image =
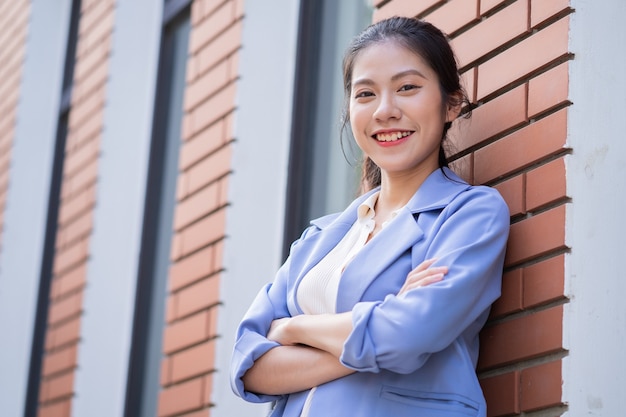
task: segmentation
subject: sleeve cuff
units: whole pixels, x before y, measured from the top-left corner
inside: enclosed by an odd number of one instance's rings
[[[340,359],[341,363],[345,366],[360,372],[370,372],[377,373],[381,370],[376,359],[376,352],[375,347],[369,333],[369,328],[368,324],[374,310],[381,302],[378,301],[374,302],[363,302],[356,304],[352,311],[352,318],[353,330],[345,341]]]

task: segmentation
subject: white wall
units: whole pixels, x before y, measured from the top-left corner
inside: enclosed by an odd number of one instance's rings
[[[0,402],[2,415],[19,417],[23,414],[27,388],[32,340],[35,318],[46,227],[49,192],[53,164],[67,34],[71,5],[71,0],[61,0],[53,2],[46,0],[32,0],[19,98],[16,116],[17,120],[12,150],[9,183],[0,256],[0,332],[3,340],[0,358]]]
[[[116,417],[123,416],[131,339],[148,162],[151,138],[152,119],[161,28],[162,2],[150,0],[121,0],[116,3],[111,56],[104,114],[104,128],[101,140],[96,205],[94,215],[94,229],[90,244],[90,256],[87,268],[87,284],[84,295],[78,362],[75,378],[75,395],[71,414],[77,417]]]
[[[281,257],[291,120],[299,2],[291,0],[276,0],[270,8],[265,1],[246,1],[239,75],[241,79],[237,86],[237,106],[234,132],[236,140],[233,146],[233,173],[229,180],[229,207],[227,217],[224,262],[226,271],[221,276],[220,298],[225,301],[218,312],[218,332],[221,336],[217,343],[213,401],[217,405],[210,413],[215,417],[250,416],[266,416],[268,407],[264,405],[251,405],[236,397],[231,391],[228,372],[236,327],[261,286],[272,280],[281,261]]]
[[[626,408],[626,301],[626,272],[622,261],[626,256],[625,222],[626,192],[626,139],[625,128],[626,58],[623,53],[626,43],[626,29],[622,21],[626,15],[626,3],[622,0],[571,0],[571,6],[576,10],[571,19],[570,49],[576,56],[570,63],[570,96],[573,103],[569,113],[568,141],[574,152],[567,160],[567,174],[568,194],[574,199],[567,209],[566,240],[572,250],[566,259],[566,292],[572,299],[565,309],[564,332],[565,347],[570,351],[563,365],[563,400],[569,404],[568,416],[597,416],[612,417],[624,415]]]

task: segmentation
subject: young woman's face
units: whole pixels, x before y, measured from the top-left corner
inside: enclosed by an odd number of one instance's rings
[[[371,45],[362,50],[356,58],[353,67],[350,103],[350,117],[352,130],[358,145],[381,169],[383,175],[429,174],[438,168],[438,153],[445,121],[452,121],[458,113],[444,105],[437,75],[423,59],[405,47],[393,41],[388,41]]]

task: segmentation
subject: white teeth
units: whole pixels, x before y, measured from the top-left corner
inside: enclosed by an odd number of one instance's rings
[[[403,132],[396,132],[388,134],[384,133],[378,134],[376,135],[376,139],[379,141],[389,142],[398,140],[399,139],[407,136],[411,134],[411,132],[405,131]]]

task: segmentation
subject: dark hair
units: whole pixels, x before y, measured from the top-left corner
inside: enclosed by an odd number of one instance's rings
[[[352,83],[352,75],[355,61],[361,51],[371,45],[391,40],[395,41],[421,57],[437,74],[444,103],[454,106],[465,105],[466,111],[465,115],[469,118],[469,100],[465,91],[461,84],[456,59],[445,34],[431,24],[415,18],[393,17],[368,26],[360,35],[354,38],[345,53],[343,61],[344,103],[344,108],[342,116],[342,132],[350,122],[349,106]],[[381,179],[380,168],[367,156],[363,162],[361,182],[362,190],[366,191],[380,185]],[[438,163],[440,168],[448,166],[446,155],[442,146],[452,122],[446,122],[444,126],[439,153]]]

